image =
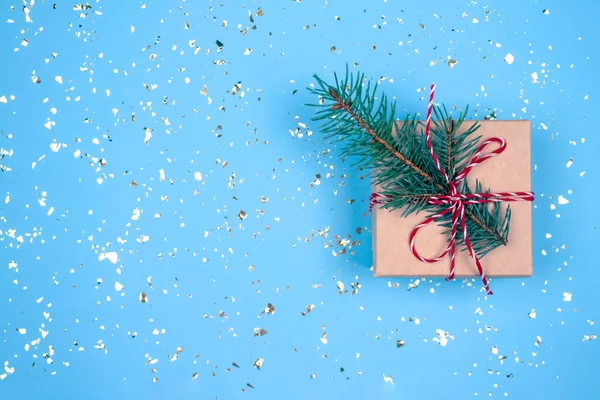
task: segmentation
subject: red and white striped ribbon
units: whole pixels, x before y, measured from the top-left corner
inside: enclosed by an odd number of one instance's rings
[[[429,151],[436,166],[449,185],[449,194],[442,196],[432,196],[428,198],[427,203],[433,205],[449,205],[446,209],[424,220],[414,228],[409,237],[409,243],[411,251],[415,257],[423,262],[430,263],[438,262],[450,253],[451,261],[449,275],[445,280],[452,280],[455,276],[456,237],[459,221],[465,244],[482,280],[484,287],[488,294],[493,294],[489,287],[489,283],[479,259],[475,253],[469,238],[466,222],[464,205],[469,204],[496,202],[534,201],[534,192],[509,192],[460,194],[459,186],[473,168],[486,160],[502,153],[506,147],[506,140],[496,137],[489,138],[481,144],[469,164],[451,179],[441,165],[433,148],[431,137],[431,120],[435,87],[435,83],[431,87],[427,116],[425,132]],[[448,245],[439,256],[429,259],[421,256],[415,248],[415,237],[419,230],[430,223],[435,221],[447,213],[452,213],[452,222],[451,237]],[[374,192],[370,197],[370,209],[376,205],[391,201],[394,197]],[[493,143],[499,144],[499,148],[487,153],[483,153],[486,146]]]

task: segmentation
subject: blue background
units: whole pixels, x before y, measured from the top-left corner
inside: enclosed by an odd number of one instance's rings
[[[74,2],[37,1],[24,12],[22,1],[7,0],[1,6],[0,146],[3,150],[0,190],[0,393],[2,398],[174,399],[293,398],[457,399],[486,397],[599,399],[595,368],[600,352],[600,341],[594,339],[600,317],[596,247],[599,242],[598,163],[599,141],[594,120],[599,90],[597,19],[600,6],[592,1],[398,1],[298,0],[274,1],[94,1],[88,10],[73,10]],[[534,278],[493,280],[494,296],[486,297],[477,278],[453,282],[427,279],[408,292],[409,279],[372,278],[368,180],[339,158],[339,149],[325,142],[310,119],[315,111],[303,105],[315,100],[306,90],[315,72],[329,81],[334,71],[342,72],[346,64],[381,82],[381,89],[397,99],[401,113],[426,112],[426,87],[435,80],[437,102],[471,108],[471,118],[480,119],[495,111],[499,119],[531,119],[534,204]],[[117,252],[118,262],[98,259],[106,252]],[[436,332],[450,336],[443,347]],[[148,295],[148,303],[138,301],[141,291]],[[343,246],[344,237],[360,243]],[[145,145],[145,128],[153,132]],[[275,313],[263,312],[270,302]],[[255,327],[269,333],[255,336]],[[559,205],[559,195],[570,201]],[[53,152],[51,143],[63,143]]]

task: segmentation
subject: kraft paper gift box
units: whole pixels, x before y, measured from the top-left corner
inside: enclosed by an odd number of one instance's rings
[[[419,260],[411,253],[409,245],[409,236],[414,228],[427,217],[428,213],[424,211],[401,217],[402,210],[391,211],[375,206],[372,211],[373,253],[373,263],[375,276],[421,277],[445,277],[449,274],[450,256],[448,255],[438,262],[430,264]],[[500,154],[474,167],[466,179],[473,191],[475,179],[479,179],[485,189],[489,189],[493,192],[524,191],[531,191],[530,130],[530,121],[520,121],[477,121],[481,127],[473,133],[473,137],[481,136],[480,143],[491,137],[499,137],[506,140],[506,149]],[[509,203],[512,211],[507,245],[496,248],[483,257],[481,261],[487,276],[496,277],[526,277],[532,275],[532,203],[528,201],[501,203],[503,213]],[[417,232],[415,246],[424,258],[435,258],[446,248],[450,234],[444,233],[445,229],[433,222]],[[476,266],[463,245],[457,245],[456,260],[456,277],[479,276]],[[460,128],[463,132],[476,121],[464,121]],[[497,145],[488,145],[493,149]],[[377,187],[373,187],[373,192],[377,191]]]

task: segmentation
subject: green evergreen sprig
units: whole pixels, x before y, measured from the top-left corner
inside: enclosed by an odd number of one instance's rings
[[[394,199],[380,206],[389,210],[401,210],[403,216],[423,211],[432,216],[447,207],[427,204],[427,199],[432,196],[449,194],[449,185],[432,160],[418,115],[407,115],[400,125],[396,119],[396,101],[389,101],[385,93],[377,94],[378,84],[374,84],[361,73],[351,74],[347,66],[344,80],[334,74],[334,84],[329,84],[315,74],[316,85],[311,85],[308,90],[319,97],[319,103],[307,105],[319,108],[313,120],[323,122],[321,129],[328,139],[342,144],[341,156],[353,158],[355,168],[374,170],[373,183],[380,187],[380,192]],[[477,149],[480,137],[474,135],[479,126],[476,122],[461,133],[457,133],[466,118],[468,108],[455,120],[444,106],[434,108],[431,130],[432,144],[440,162],[447,174],[451,177],[469,162]],[[507,243],[511,214],[510,207],[502,214],[499,203],[465,205],[470,240],[477,255],[483,257],[492,250]],[[451,230],[451,216],[449,212],[437,221],[440,225]],[[461,193],[472,193],[468,183],[465,179],[460,188]],[[480,193],[484,190],[480,182],[475,182],[475,193]],[[457,234],[458,243],[465,245],[460,228]]]

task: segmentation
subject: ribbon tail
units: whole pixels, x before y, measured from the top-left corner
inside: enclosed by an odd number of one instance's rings
[[[453,280],[455,277],[455,268],[456,248],[456,244],[457,222],[459,217],[459,213],[458,206],[453,206],[452,215],[452,224],[451,237],[449,247],[451,248],[450,253],[450,267],[449,274],[445,281]]]
[[[467,232],[465,215],[463,206],[460,211],[461,217],[461,223],[463,231],[463,237],[467,248],[471,257],[476,265],[478,271],[482,281],[484,287],[488,295],[494,295],[490,288],[489,283],[484,270],[479,259],[476,254],[473,248],[471,243]]]

